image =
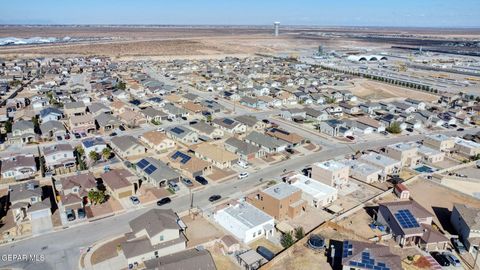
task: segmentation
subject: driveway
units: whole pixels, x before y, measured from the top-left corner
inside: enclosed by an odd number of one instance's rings
[[[35,235],[39,235],[44,233],[49,232],[53,230],[53,226],[51,216],[46,216],[44,217],[43,217],[32,219],[32,234]]]

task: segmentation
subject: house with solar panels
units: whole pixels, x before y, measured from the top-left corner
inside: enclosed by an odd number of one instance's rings
[[[224,131],[233,134],[241,134],[246,132],[248,127],[244,124],[236,120],[229,118],[217,118],[212,121],[212,125],[215,127],[219,128]]]
[[[387,227],[387,231],[391,233],[394,240],[402,247],[406,247],[417,246],[427,251],[436,250],[444,250],[448,245],[449,239],[432,226],[433,216],[431,213],[416,202],[412,200],[400,201],[383,203],[379,204],[378,214],[376,220],[377,222],[386,226]]]
[[[180,182],[180,174],[173,169],[168,166],[164,163],[151,157],[147,157],[143,159],[136,163],[135,168],[136,172],[142,177],[142,181],[147,182],[151,184],[156,187],[164,187],[170,182]]]
[[[182,126],[174,126],[166,129],[166,133],[167,137],[179,142],[189,145],[197,142],[199,138],[198,133],[186,127]]]
[[[392,253],[391,252],[389,247],[372,243],[349,240],[344,240],[342,248],[342,269],[347,270],[362,270],[366,269],[381,270],[402,270],[401,257]]]
[[[169,156],[169,161],[170,161],[169,165],[182,171],[182,173],[188,177],[195,178],[194,177],[208,174],[212,172],[212,164],[206,161],[205,161],[181,151],[176,150],[172,152]]]

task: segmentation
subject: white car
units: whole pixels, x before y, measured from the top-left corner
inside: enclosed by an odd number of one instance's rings
[[[155,131],[161,132],[165,132],[165,129],[162,127],[159,128]]]
[[[238,179],[242,179],[248,177],[249,175],[249,173],[247,172],[243,172],[238,175]]]
[[[249,164],[245,161],[241,160],[238,160],[237,162],[237,166],[238,165],[243,168],[245,169],[248,168]]]

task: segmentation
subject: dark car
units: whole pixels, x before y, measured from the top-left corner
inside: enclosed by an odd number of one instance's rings
[[[117,133],[116,132],[113,132],[108,135],[112,137],[117,136]]]
[[[346,138],[350,140],[354,140],[356,138],[352,136],[346,136]]]
[[[457,131],[460,131],[458,132],[463,131],[464,131],[464,128],[458,128]]]
[[[119,128],[121,131],[125,131],[125,127],[122,125],[120,125]]]
[[[447,257],[438,252],[432,252],[431,254],[434,259],[442,266],[450,266],[450,263]]]
[[[168,197],[164,197],[166,198],[163,198],[158,201],[157,200],[157,205],[160,206],[167,204],[171,202],[171,199]]]
[[[85,218],[86,214],[85,215],[85,210],[83,208],[79,208],[77,211],[78,215],[78,218]]]
[[[68,213],[67,211],[67,219],[68,221],[72,221],[75,220],[75,216],[73,211],[69,211]]]
[[[196,176],[195,179],[196,181],[203,185],[207,185],[208,183],[208,182],[204,177],[200,176]]]
[[[407,128],[405,129],[409,132],[413,132],[413,129],[411,128]]]
[[[267,119],[263,119],[262,122],[268,124],[271,122]]]
[[[285,151],[290,154],[294,154],[294,150],[290,148],[287,148]]]
[[[187,117],[181,117],[182,120],[188,120]]]
[[[268,261],[272,260],[275,256],[275,254],[267,248],[263,246],[258,246],[256,250],[258,254],[259,254],[263,257]]]
[[[77,139],[80,139],[81,137],[82,136],[78,133],[74,133],[74,137]]]
[[[458,253],[463,254],[467,252],[465,247],[463,243],[458,239],[456,238],[452,238],[451,241],[454,248]]]
[[[210,196],[208,200],[211,202],[214,202],[222,198],[221,197],[220,195],[213,195],[211,196]]]

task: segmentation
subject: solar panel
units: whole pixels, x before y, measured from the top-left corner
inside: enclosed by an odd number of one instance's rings
[[[143,159],[141,160],[138,162],[137,161],[137,166],[141,169],[143,169],[148,165],[150,164],[147,160]]]
[[[155,165],[150,164],[149,166],[144,169],[145,173],[148,173],[146,174],[150,175],[157,170],[157,167],[153,166]]]
[[[172,156],[171,158],[175,160],[180,157],[181,159],[180,163],[185,164],[191,159],[191,157],[179,151],[176,151]]]
[[[226,117],[223,121],[225,124],[230,125],[234,123],[235,122],[231,119],[227,118]]]
[[[178,134],[180,134],[184,132],[184,130],[178,127],[176,127],[172,129],[171,128],[171,132]]]
[[[415,228],[419,227],[419,225],[412,213],[407,209],[403,209],[394,214],[399,223],[402,228]]]

